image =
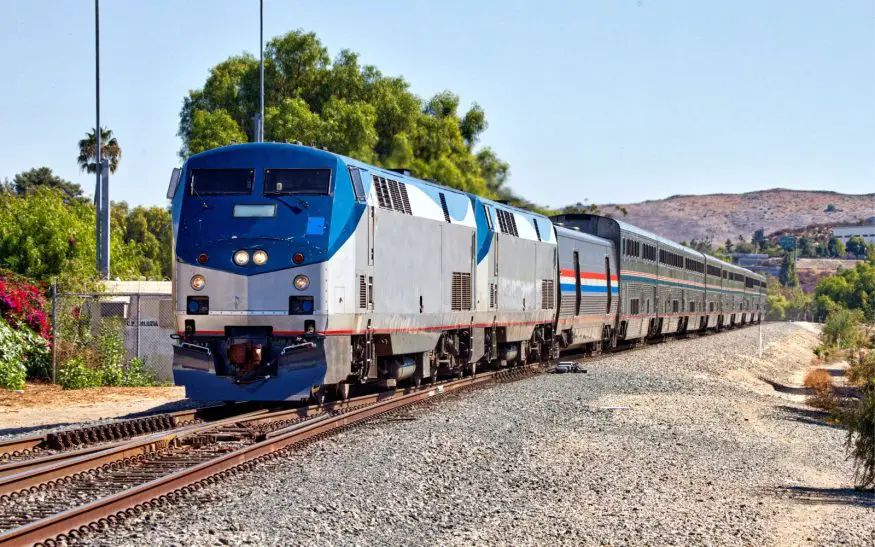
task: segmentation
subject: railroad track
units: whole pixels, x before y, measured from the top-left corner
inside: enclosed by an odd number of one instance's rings
[[[363,396],[322,405],[289,409],[260,409],[206,423],[190,423],[171,430],[152,433],[103,445],[55,455],[42,463],[21,462],[21,471],[0,476],[0,545],[58,545],[104,529],[126,518],[165,504],[235,474],[249,470],[259,462],[279,457],[292,449],[377,417],[432,400],[444,394],[472,389],[486,384],[516,379],[539,369],[538,364],[485,373],[415,389],[409,388]]]
[[[12,463],[48,457],[64,452],[93,448],[119,441],[163,431],[168,431],[194,423],[209,421],[232,415],[252,406],[243,404],[218,405],[151,415],[100,424],[72,428],[35,435],[0,440],[0,477],[4,474],[2,469]]]

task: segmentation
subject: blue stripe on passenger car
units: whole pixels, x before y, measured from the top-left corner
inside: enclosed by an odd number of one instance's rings
[[[581,292],[594,293],[607,293],[607,287],[603,286],[581,285]],[[560,284],[560,290],[563,292],[575,292],[575,284]],[[610,291],[614,294],[618,294],[618,287],[612,286]]]

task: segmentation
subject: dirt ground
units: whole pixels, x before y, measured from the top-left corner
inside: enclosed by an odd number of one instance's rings
[[[0,434],[47,425],[58,425],[118,417],[147,410],[184,399],[184,388],[178,387],[134,388],[109,387],[75,390],[64,390],[54,385],[29,383],[22,392],[0,390]]]

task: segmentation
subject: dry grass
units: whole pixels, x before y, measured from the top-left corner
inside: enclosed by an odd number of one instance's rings
[[[814,394],[809,397],[805,402],[810,406],[827,410],[835,409],[836,403],[836,399],[831,374],[826,369],[818,368],[810,371],[806,374],[803,384],[814,391]]]

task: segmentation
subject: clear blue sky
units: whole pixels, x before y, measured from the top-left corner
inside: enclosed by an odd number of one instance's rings
[[[449,88],[460,95],[463,109],[475,100],[484,107],[490,125],[482,140],[511,164],[511,186],[533,201],[556,206],[589,198],[594,202],[632,201],[678,194],[763,189],[777,186],[858,193],[875,192],[875,2],[871,0],[724,0],[456,1],[344,1],[304,2],[265,0],[265,39],[298,27],[316,32],[333,56],[342,48],[351,48],[386,74],[404,76],[421,97]],[[258,54],[258,0],[103,1],[101,8],[102,122],[114,130],[125,154],[112,183],[112,198],[136,204],[162,204],[170,170],[178,164],[177,114],[188,89],[201,87],[211,66],[242,50]],[[94,123],[93,1],[85,0],[1,0],[0,179],[42,164],[93,191],[93,181],[76,170],[77,142]]]

